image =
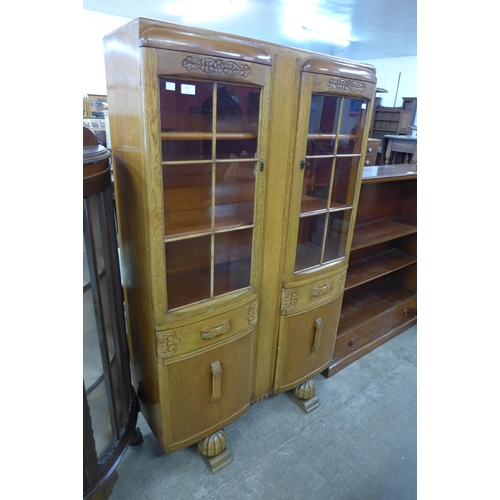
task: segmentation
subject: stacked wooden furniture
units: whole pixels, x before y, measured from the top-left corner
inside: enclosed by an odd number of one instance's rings
[[[306,412],[318,406],[313,378],[329,366],[336,339],[376,83],[375,67],[235,36],[139,18],[104,38],[111,139],[126,308],[134,379],[143,414],[165,452],[171,452],[198,442],[200,451],[213,471],[229,463],[223,427],[240,417],[251,405],[276,393],[292,390],[296,401]]]
[[[416,323],[417,301],[417,176],[415,165],[367,166],[363,177],[344,296],[337,338],[332,361],[323,375],[329,377],[362,356]]]
[[[384,135],[410,135],[412,132],[411,126],[413,126],[415,119],[417,107],[417,98],[413,97],[402,97],[402,106],[396,107],[391,107],[376,105],[373,112],[371,129],[370,133],[370,137],[376,139],[382,139]],[[376,100],[380,102],[379,98]]]

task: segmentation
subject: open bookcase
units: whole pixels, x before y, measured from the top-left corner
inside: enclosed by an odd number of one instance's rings
[[[362,356],[416,323],[417,305],[417,178],[416,165],[400,165],[365,167],[362,182],[355,227],[336,343],[331,364],[322,374],[329,377]]]

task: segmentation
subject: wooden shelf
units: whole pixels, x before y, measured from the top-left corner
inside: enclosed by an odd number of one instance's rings
[[[302,195],[300,217],[303,217],[313,215],[317,213],[326,213],[327,209],[327,201],[325,199],[307,195]],[[332,202],[329,211],[341,210],[342,209],[353,208],[343,204]]]
[[[309,133],[308,136],[308,140],[335,140],[337,139],[337,134],[315,133]],[[338,137],[341,140],[352,140],[357,139],[357,136],[353,135],[344,134],[340,134]],[[308,156],[305,158],[315,158],[315,156]]]
[[[165,213],[164,218],[165,241],[184,238],[191,236],[207,234],[211,234],[211,206],[206,208],[176,212]],[[215,210],[215,231],[221,231],[253,226],[253,202],[242,202],[232,204],[216,205]]]
[[[402,216],[397,218],[377,221],[357,226],[356,225],[352,243],[352,251],[387,241],[391,240],[417,232],[416,220],[412,217],[408,216]]]
[[[205,140],[210,140],[214,137],[212,132],[193,132],[171,131],[161,131],[161,140],[182,140],[186,141]],[[253,132],[217,132],[215,136],[216,140],[245,140],[257,138],[257,133]]]
[[[405,252],[399,249],[395,248],[384,252],[380,253],[361,260],[350,265],[347,273],[345,289],[348,290],[407,266],[417,261],[417,256],[411,253]]]
[[[382,283],[361,291],[360,292],[344,298],[338,332],[339,337],[358,327],[371,321],[374,317],[378,316],[411,298],[416,297],[416,291],[389,280],[387,280]]]

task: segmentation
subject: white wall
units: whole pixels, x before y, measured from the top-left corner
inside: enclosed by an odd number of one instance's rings
[[[103,40],[104,36],[132,20],[124,17],[110,15],[87,10],[83,10],[83,40],[82,55],[84,59],[82,66],[87,69],[82,72],[82,94],[88,94],[107,95],[105,75],[105,70],[103,46]]]
[[[389,92],[384,94],[380,93],[376,96],[381,98],[381,105],[386,106],[401,106],[402,102],[401,97],[417,97],[417,56],[411,56],[409,57],[402,57],[367,60],[362,62],[371,64],[376,67],[377,79],[377,87],[386,89]]]

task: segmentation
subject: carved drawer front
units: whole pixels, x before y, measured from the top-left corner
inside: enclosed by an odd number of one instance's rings
[[[222,314],[219,314],[204,320],[177,327],[175,325],[171,328],[156,332],[157,357],[165,363],[174,358],[186,356],[198,351],[209,348],[216,344],[223,343],[252,329],[257,322],[258,302],[254,301]]]
[[[304,313],[281,318],[282,331],[286,333],[280,340],[280,358],[278,362],[277,388],[291,388],[319,373],[331,360],[335,344],[342,300],[342,296],[336,299]]]
[[[335,347],[333,359],[336,359],[354,352],[358,348],[368,343],[387,328],[393,328],[398,322],[402,323],[415,317],[417,308],[417,301],[416,296],[406,300],[394,308],[381,315],[374,317],[368,322],[347,331],[338,337]]]
[[[295,287],[291,286],[282,288],[282,295],[281,314],[284,315],[296,314],[304,310],[309,309],[317,304],[328,301],[337,296],[341,296],[345,285],[346,271],[344,270],[333,275],[327,276],[305,284],[301,284]]]
[[[196,442],[233,421],[250,407],[253,354],[253,331],[250,332],[222,346],[213,348],[190,358],[177,360],[162,367],[160,392],[165,399],[166,411],[169,416],[168,433],[165,437],[167,448],[172,451]]]

